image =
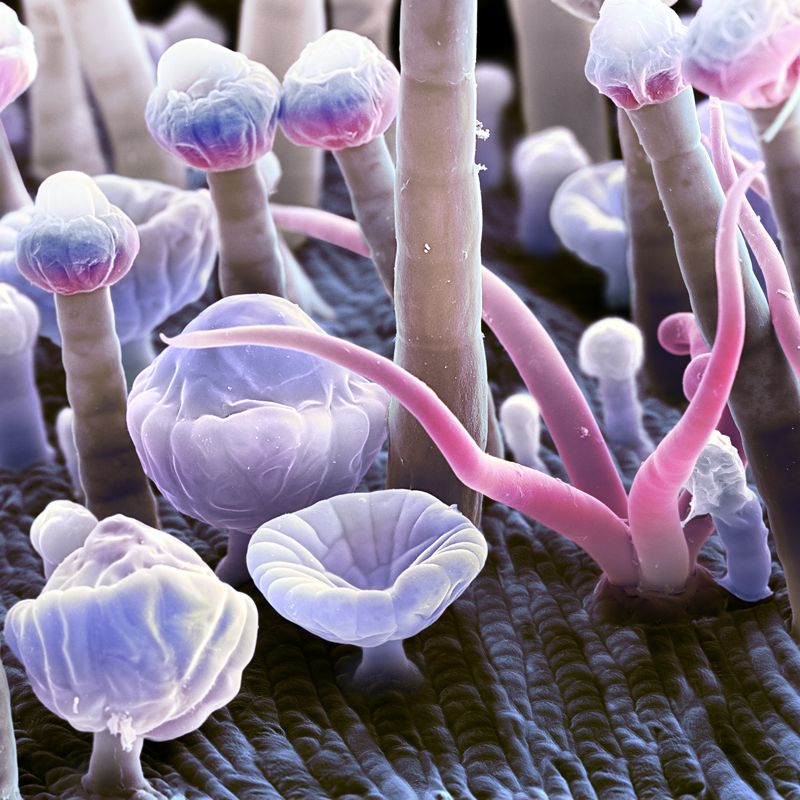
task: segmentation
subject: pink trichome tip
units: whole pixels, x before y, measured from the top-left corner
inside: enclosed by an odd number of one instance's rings
[[[135,224],[118,208],[110,204],[94,181],[85,174],[74,171],[64,171],[48,177],[39,188],[31,221],[19,233],[16,243],[16,259],[19,270],[31,283],[46,291],[64,295],[93,291],[99,288],[113,285],[128,272],[139,249],[139,239]]]
[[[398,98],[399,74],[395,66],[369,39],[349,31],[332,30],[305,47],[299,58],[289,69],[284,77],[279,116],[280,125],[287,137],[296,144],[336,150],[363,145],[385,132],[395,118]]]
[[[600,12],[600,18],[591,35],[590,49],[585,70],[587,79],[618,106],[629,111],[668,100],[687,88],[680,71],[681,49],[686,30],[676,13],[658,0],[605,0]]]

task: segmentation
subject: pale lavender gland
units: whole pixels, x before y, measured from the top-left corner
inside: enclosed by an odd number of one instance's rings
[[[187,39],[172,45],[161,58],[158,68],[158,84],[149,98],[145,112],[148,129],[160,147],[191,167],[207,171],[223,171],[239,169],[253,164],[272,148],[277,127],[277,115],[280,96],[280,82],[266,67],[226,48],[203,39]]]
[[[683,74],[690,83],[703,92],[751,108],[773,107],[787,99],[796,87],[800,68],[800,6],[790,0],[705,0],[689,26],[683,50]]]
[[[354,490],[386,439],[385,417],[390,396],[380,386],[316,357],[269,348],[238,347],[192,351],[169,347],[136,379],[128,400],[128,426],[145,471],[175,507],[210,524],[250,534],[268,519],[303,508],[321,499]],[[270,295],[237,295],[223,299],[202,312],[185,330],[202,330],[267,322],[321,331],[319,327],[293,303]]]
[[[340,495],[263,524],[253,535],[247,553],[247,566],[257,586],[274,608],[285,617],[328,641],[354,644],[369,650],[414,636],[435,621],[453,601],[459,597],[484,566],[488,550],[482,533],[461,513],[424,492],[398,489],[360,494]],[[390,674],[407,670],[401,648],[392,650],[401,662],[384,666]],[[356,674],[358,680],[369,676]]]
[[[131,788],[126,779],[142,781],[141,770],[126,763],[122,753],[137,753],[144,737],[161,742],[194,730],[215,710],[225,705],[238,693],[242,671],[254,653],[258,615],[253,600],[219,581],[193,550],[173,536],[118,514],[98,523],[81,546],[59,564],[37,599],[20,601],[7,612],[4,634],[13,652],[22,661],[34,692],[44,705],[78,730],[95,732],[95,751],[83,786],[102,784],[105,771],[113,767],[121,787]],[[98,751],[98,742],[109,744],[108,752]]]
[[[25,25],[21,24],[15,12],[5,4],[0,4],[0,110],[6,107],[32,84],[37,72],[38,63],[34,48],[33,34]]]
[[[47,439],[41,400],[36,386],[34,372],[34,350],[39,329],[39,313],[34,302],[7,283],[0,283],[0,468],[18,473],[34,464],[51,462],[55,454]]]
[[[687,86],[681,75],[681,49],[687,29],[674,12],[658,0],[605,0],[600,12],[599,22],[592,31],[590,49],[585,70],[586,77],[599,91],[610,98],[617,106],[626,110],[635,110],[647,105],[663,102],[679,94]]]
[[[296,144],[335,150],[363,145],[385,132],[396,115],[399,74],[395,66],[369,39],[349,31],[332,30],[305,47],[299,58],[289,69],[284,77],[279,116],[280,125],[289,140]]]
[[[560,248],[560,241],[550,222],[550,207],[557,190],[563,181],[574,172],[590,163],[592,159],[570,130],[561,126],[546,129],[526,137],[515,147],[512,157],[512,167],[520,199],[517,227],[519,241],[526,252],[542,256],[553,256]]]
[[[562,244],[586,263],[602,269],[607,277],[605,297],[610,308],[627,308],[631,301],[628,271],[628,235],[623,208],[625,169],[622,161],[612,161],[601,164],[583,167],[566,178],[557,190],[550,208],[550,222]]]
[[[29,223],[19,232],[15,245],[17,266],[26,279],[43,290],[64,295],[86,292],[113,285],[128,272],[139,249],[139,241],[134,223],[119,209],[111,205],[91,178],[82,173],[66,171],[48,177],[41,185],[36,200],[36,207]]]

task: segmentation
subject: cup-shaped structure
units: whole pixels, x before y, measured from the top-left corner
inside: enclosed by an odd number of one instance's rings
[[[171,46],[162,56],[157,69],[158,82],[148,101],[145,112],[147,126],[156,142],[188,166],[207,171],[227,171],[251,165],[272,148],[277,127],[277,116],[280,97],[280,82],[266,67],[224,47],[204,39],[185,39]]]
[[[628,235],[623,208],[625,168],[621,161],[611,161],[596,165],[589,165],[568,176],[558,188],[550,208],[550,221],[562,244],[585,262],[603,270],[608,277],[605,294],[607,303],[613,308],[621,308],[630,305],[630,285],[627,268]]]
[[[211,712],[227,704],[238,692],[242,672],[255,650],[257,614],[253,600],[219,581],[194,551],[177,539],[120,514],[99,522],[84,543],[59,565],[37,599],[20,601],[8,611],[4,633],[11,649],[24,665],[33,690],[44,705],[80,731],[106,732],[119,737],[123,749],[130,751],[141,736],[161,742],[194,730]]]
[[[591,46],[585,69],[587,79],[601,92],[613,100],[618,107],[630,110],[669,99],[680,93],[686,86],[681,74],[681,50],[686,31],[678,16],[658,0],[605,0],[600,11],[599,21],[591,33]]]
[[[37,73],[38,63],[34,48],[34,38],[30,30],[20,22],[14,10],[4,3],[0,3],[0,110],[5,108],[31,85]]]
[[[134,222],[139,238],[140,248],[129,271],[111,289],[117,335],[122,345],[148,335],[159,324],[172,314],[202,296],[213,270],[217,249],[213,207],[207,191],[188,192],[160,182],[139,180],[116,175],[101,175],[93,179],[112,204],[120,208]],[[15,262],[15,248],[18,234],[31,220],[36,210],[32,206],[6,215],[0,220],[0,280],[6,280],[35,301],[42,316],[41,334],[61,345],[52,292],[34,286],[20,274]]]
[[[595,22],[599,19],[600,13],[600,9],[603,4],[604,0],[553,0],[554,4],[564,9],[577,17],[591,22]],[[666,5],[671,6],[675,4],[678,0],[661,0]]]
[[[350,31],[330,30],[316,41],[307,45],[284,77],[279,116],[280,125],[288,139],[298,145],[314,146],[333,151],[365,144],[385,132],[396,116],[399,76],[397,69],[371,40]]]
[[[37,194],[34,213],[29,222],[18,235],[15,244],[17,266],[24,277],[33,284],[48,292],[67,295],[91,291],[114,284],[128,272],[139,249],[139,241],[135,224],[118,208],[112,205],[89,177],[80,172],[66,171],[51,176],[43,182]]]
[[[336,496],[293,514],[288,514],[267,522],[256,531],[248,547],[247,566],[258,588],[280,614],[326,640],[371,648],[413,636],[437,620],[449,604],[459,597],[481,570],[487,557],[487,545],[481,532],[461,513],[424,492],[401,489]]]
[[[800,10],[795,3],[784,0],[705,0],[689,26],[683,50],[682,70],[688,81],[703,92],[752,108],[773,107],[787,99],[798,83],[798,59],[800,55]]]
[[[128,426],[146,472],[178,510],[217,526],[251,533],[268,519],[303,508],[321,499],[355,490],[386,439],[386,413],[390,397],[382,387],[315,356],[273,348],[241,347],[194,350],[168,348],[136,379],[128,401]],[[234,295],[211,305],[186,327],[185,332],[257,324],[290,325],[321,332],[320,328],[294,304],[271,295]]]

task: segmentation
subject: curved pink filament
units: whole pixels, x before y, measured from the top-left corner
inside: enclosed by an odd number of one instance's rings
[[[770,201],[769,189],[763,174],[760,174],[755,177],[750,187],[761,197],[768,202]],[[739,152],[731,150],[730,155],[733,161],[737,174],[740,174],[753,165],[753,163]],[[701,134],[701,143],[712,152],[712,160],[713,158],[713,148],[711,139],[706,134]],[[715,99],[718,103],[719,98],[711,98],[712,104]]]
[[[800,319],[787,269],[775,243],[766,231],[750,205],[745,199],[739,219],[742,231],[755,256],[764,276],[772,322],[781,345],[795,374],[800,376]],[[709,118],[713,163],[723,189],[727,191],[732,186],[735,179],[735,171],[723,124],[721,104],[717,98],[711,98],[709,109]]]
[[[496,335],[512,359],[529,391],[539,404],[542,415],[573,485],[599,499],[621,518],[627,518],[627,496],[596,421],[573,376],[547,332],[520,298],[501,280],[483,266],[482,271],[483,319]],[[317,210],[271,205],[276,223],[341,246],[369,257],[369,251],[355,221]]]
[[[723,411],[735,376],[744,340],[744,291],[737,250],[737,220],[747,187],[757,170],[753,167],[737,180],[727,197],[721,214],[716,243],[716,265],[719,306],[717,330],[711,355],[703,378],[684,415],[641,466],[633,481],[629,498],[629,521],[635,548],[641,564],[641,587],[661,591],[681,591],[693,571],[676,501],[678,495]]]
[[[481,450],[455,416],[427,385],[389,360],[366,349],[325,334],[288,326],[243,326],[237,328],[185,333],[172,338],[162,337],[169,345],[198,348],[242,344],[270,345],[308,352],[333,361],[380,384],[416,417],[448,460],[457,476],[464,484],[537,520],[575,542],[594,558],[612,582],[625,586],[635,586],[638,581],[638,564],[626,523],[599,500],[576,488],[541,472],[491,456]]]

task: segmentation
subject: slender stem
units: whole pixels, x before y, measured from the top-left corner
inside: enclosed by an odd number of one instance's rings
[[[286,281],[283,259],[279,248],[277,230],[269,209],[265,184],[256,163],[243,168],[221,172],[208,172],[207,176],[212,199],[216,210],[220,244],[219,269],[219,282],[223,296],[261,292],[286,297]]]
[[[126,425],[127,395],[109,288],[104,287],[93,291],[65,296],[55,294],[56,313],[62,340],[62,357],[67,379],[67,396],[74,413],[73,428],[78,455],[80,480],[87,498],[86,506],[101,520],[118,512],[156,528],[160,527],[154,497],[142,468]]]
[[[594,558],[613,583],[636,588],[638,584],[638,563],[627,524],[599,500],[564,482],[532,469],[488,455],[477,444],[462,424],[429,386],[391,361],[366,349],[325,334],[293,327],[263,325],[184,333],[172,338],[161,336],[167,344],[185,347],[208,347],[244,344],[257,344],[280,347],[311,353],[335,362],[380,384],[417,418],[446,458],[461,481],[486,496],[515,508],[574,541]]]
[[[371,647],[362,647],[363,655],[361,663],[356,671],[355,678],[357,683],[367,684],[376,679],[391,679],[400,680],[407,684],[418,687],[422,682],[422,676],[418,669],[406,656],[402,639],[391,639],[382,644]]]
[[[16,746],[11,709],[9,686],[5,670],[0,660],[0,797],[4,800],[21,800],[18,783],[18,772]]]
[[[483,266],[481,272],[482,300],[482,319],[492,330],[511,357],[529,391],[540,406],[542,415],[571,480],[576,487],[599,499],[622,518],[627,517],[627,496],[596,421],[579,387],[559,351],[546,331],[523,301],[501,280]],[[337,244],[368,257],[369,252],[355,222],[320,210],[297,209],[293,207],[273,207],[276,217],[289,226],[295,226],[309,235]]]
[[[772,327],[766,300],[750,268],[743,240],[738,247],[745,285],[746,331],[740,367],[729,398],[730,409],[741,435],[758,491],[767,506],[770,525],[785,573],[792,608],[800,610],[800,539],[796,535],[796,522],[800,515],[800,458],[800,386]],[[691,88],[670,100],[628,113],[653,166],[654,174],[675,238],[676,250],[699,326],[706,342],[714,342],[717,308],[713,255],[717,221],[724,196],[708,155],[702,147]],[[793,635],[800,640],[800,613],[793,624]]]
[[[125,176],[155,180],[180,186],[185,185],[185,170],[180,163],[161,149],[151,137],[145,123],[144,110],[155,83],[155,73],[131,7],[127,0],[59,0],[64,6],[71,33],[77,45],[82,67],[92,88],[110,137],[114,156],[114,172]]]
[[[397,248],[394,211],[395,169],[384,136],[380,136],[359,147],[334,151],[334,156],[342,172],[351,197],[355,218],[369,246],[370,254],[389,296],[394,299],[394,277]]]
[[[478,175],[474,161],[476,114],[474,70],[476,49],[477,0],[404,0],[401,6],[401,71],[398,118],[396,196],[396,229],[398,252],[395,276],[395,301],[397,324],[395,362],[426,381],[463,423],[482,449],[486,443],[488,414],[486,361],[481,331],[480,243],[482,224]],[[387,487],[426,490],[447,504],[454,504],[475,524],[480,520],[481,497],[463,485],[416,419],[395,402],[389,407],[389,451]]]
[[[515,33],[522,108],[527,132],[532,133],[557,125],[570,128],[595,161],[602,162],[610,159],[610,137],[605,101],[585,79],[584,68],[589,47],[591,24],[568,13],[549,0],[510,0],[508,6]]]
[[[120,793],[129,793],[135,790],[152,790],[148,781],[144,778],[140,757],[144,741],[143,737],[137,737],[129,751],[122,748],[119,735],[113,735],[107,730],[94,732],[93,748],[88,771],[81,781],[84,789],[97,796],[113,797]]]
[[[20,472],[33,464],[52,462],[55,452],[48,442],[42,411],[42,403],[36,386],[34,372],[34,355],[32,347],[12,356],[0,356],[0,371],[3,377],[0,387],[0,468],[16,472]]]
[[[28,93],[30,100],[32,161],[38,176],[42,178],[66,169],[75,169],[91,176],[107,172],[105,158],[100,147],[76,47],[65,18],[66,11],[61,0],[23,0],[26,23],[34,34],[38,61],[37,76]]]
[[[0,214],[4,214],[21,209],[31,204],[32,200],[26,189],[4,127],[0,121]]]
[[[625,164],[625,215],[629,239],[629,268],[631,280],[631,298],[633,321],[642,330],[645,348],[644,366],[650,393],[674,405],[681,405],[683,400],[681,381],[688,359],[668,353],[659,343],[657,333],[660,322],[670,314],[690,310],[689,296],[681,274],[671,231],[658,191],[650,162],[626,113],[618,109],[618,124],[620,143]]]

